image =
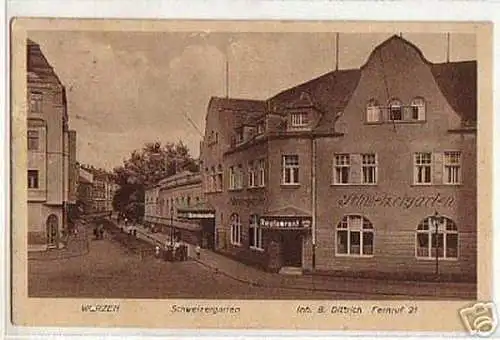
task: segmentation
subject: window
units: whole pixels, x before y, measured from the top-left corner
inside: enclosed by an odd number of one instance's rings
[[[238,189],[242,189],[243,187],[243,175],[244,177],[243,167],[240,163],[237,168],[236,179],[236,188]]]
[[[444,152],[444,180],[445,184],[459,184],[461,181],[461,153],[457,151],[451,152]]]
[[[345,184],[349,183],[350,163],[350,155],[348,154],[337,154],[335,155],[334,166],[335,170],[334,179],[334,183],[337,184]]]
[[[337,241],[336,254],[339,255],[362,256],[373,256],[373,249],[374,235],[372,223],[364,217],[359,215],[346,215],[337,226]]]
[[[258,184],[260,187],[264,187],[265,185],[265,161],[266,160],[262,159],[260,161],[259,159],[258,178]]]
[[[367,105],[367,110],[366,114],[367,114],[366,118],[367,122],[379,122],[381,119],[381,110],[379,105],[377,101],[373,100],[370,100]]]
[[[230,219],[231,225],[231,244],[236,245],[241,245],[241,223],[240,218],[238,214],[232,214]]]
[[[217,170],[217,177],[216,181],[217,183],[217,191],[221,192],[223,189],[223,172],[222,167],[219,163]]]
[[[389,105],[389,119],[392,121],[401,121],[402,119],[402,105],[400,101],[398,100],[392,100]]]
[[[263,250],[262,232],[262,228],[260,227],[259,222],[258,215],[254,214],[250,216],[249,231],[249,244],[250,248],[256,249],[259,250]]]
[[[411,110],[411,120],[416,120],[420,121],[425,120],[425,101],[421,98],[414,98],[412,101],[410,106]]]
[[[236,143],[242,143],[244,139],[243,129],[241,128],[236,130]]]
[[[38,150],[39,148],[39,132],[35,130],[28,130],[28,150]]]
[[[235,170],[233,166],[232,165],[229,169],[229,189],[235,189],[236,187],[236,177]]]
[[[416,257],[424,259],[435,259],[437,251],[438,258],[447,259],[458,259],[458,232],[456,224],[450,219],[443,216],[440,221],[435,221],[434,216],[429,216],[420,222],[417,228],[416,239]],[[437,224],[438,232],[436,236],[436,226]]]
[[[291,123],[292,127],[303,127],[307,125],[308,123],[308,118],[307,113],[292,113],[291,116]]]
[[[248,164],[248,187],[252,188],[256,186],[256,175],[253,161],[250,161]]]
[[[215,167],[212,166],[211,168],[211,172],[209,178],[209,192],[213,192],[216,191],[216,178]]]
[[[190,206],[191,202],[191,198],[189,195],[187,198],[187,206]]]
[[[414,184],[431,184],[431,176],[432,154],[430,153],[415,153],[415,175]]]
[[[299,184],[299,159],[298,155],[283,155],[283,173],[282,184]]]
[[[29,102],[30,108],[30,112],[37,113],[41,113],[42,111],[42,107],[43,97],[42,93],[38,92],[31,92],[30,95],[30,104]]]
[[[39,177],[38,170],[28,170],[28,188],[33,189],[39,188]]]
[[[377,182],[377,164],[376,155],[374,154],[362,154],[362,182],[365,184],[373,184]]]

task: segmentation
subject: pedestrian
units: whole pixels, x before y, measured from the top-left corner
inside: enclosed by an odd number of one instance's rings
[[[155,247],[155,255],[157,258],[160,257],[160,248],[157,244]]]
[[[198,244],[195,249],[196,257],[198,259],[200,259],[201,251],[200,245]]]

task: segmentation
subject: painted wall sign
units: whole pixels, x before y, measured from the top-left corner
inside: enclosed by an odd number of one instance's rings
[[[387,193],[377,193],[373,194],[357,193],[350,193],[342,196],[338,201],[338,205],[341,207],[353,206],[361,208],[373,208],[377,207],[406,209],[417,208],[427,208],[450,207],[455,204],[455,197],[448,195],[441,195],[439,192],[432,195],[398,195]]]
[[[311,227],[311,217],[261,217],[260,220],[260,226],[265,228],[286,229],[307,229]]]
[[[252,205],[256,205],[265,203],[265,198],[263,197],[232,197],[230,200],[231,205],[244,205],[248,206]]]

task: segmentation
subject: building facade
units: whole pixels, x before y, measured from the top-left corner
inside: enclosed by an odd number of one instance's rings
[[[79,203],[80,212],[84,214],[89,214],[93,213],[94,206],[93,201],[93,173],[81,167],[79,167],[78,195],[77,199]]]
[[[115,184],[110,175],[101,171],[94,171],[92,187],[93,212],[110,212],[114,210],[112,204],[114,195],[118,188],[117,184]]]
[[[160,230],[172,236],[172,238],[177,238],[189,243],[199,245],[205,248],[214,249],[214,229],[212,209],[207,207],[202,190],[202,180],[200,174],[188,171],[184,171],[161,180],[154,185],[146,189],[145,194],[145,212],[144,221],[146,225],[156,230]]]
[[[212,97],[207,110],[205,137],[201,144],[202,185],[208,206],[213,208],[216,250],[243,261],[276,271],[284,267],[295,267],[310,271],[440,273],[470,276],[476,273],[476,176],[476,61],[435,64],[428,62],[417,47],[400,37],[393,36],[374,49],[361,69],[334,71],[280,93],[264,101]]]
[[[29,249],[42,249],[57,248],[61,246],[61,239],[69,224],[68,213],[72,205],[76,204],[76,132],[69,129],[69,123],[65,89],[51,66],[43,54],[38,44],[28,39],[27,44],[27,138],[28,160],[27,180],[28,198],[28,241]]]

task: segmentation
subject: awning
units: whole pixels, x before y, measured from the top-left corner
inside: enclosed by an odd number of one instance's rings
[[[266,228],[280,230],[300,230],[309,229],[312,224],[312,218],[311,214],[293,206],[288,206],[281,209],[270,211],[266,213],[260,217],[259,223],[262,228]]]

